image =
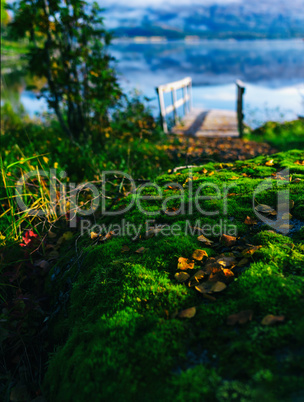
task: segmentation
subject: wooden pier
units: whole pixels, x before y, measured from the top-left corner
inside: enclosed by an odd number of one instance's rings
[[[243,133],[243,97],[245,90],[244,84],[240,81],[236,81],[237,93],[236,111],[222,110],[207,110],[193,109],[192,104],[192,79],[188,77],[183,80],[163,85],[156,88],[159,100],[160,112],[161,120],[164,131],[168,134],[167,116],[173,113],[174,126],[171,128],[170,133],[180,135],[199,137],[242,137]],[[171,93],[171,105],[165,106],[165,93]],[[183,118],[178,117],[178,109],[183,107]],[[182,97],[178,99],[177,94],[177,90],[182,90]]]

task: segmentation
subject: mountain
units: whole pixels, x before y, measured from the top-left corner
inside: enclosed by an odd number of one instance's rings
[[[260,2],[254,0],[223,2],[208,2],[202,5],[195,2],[182,4],[176,1],[177,5],[172,2],[166,3],[159,2],[155,5],[145,6],[132,2],[128,6],[123,3],[115,2],[115,6],[106,3],[106,24],[114,33],[115,37],[156,36],[162,36],[172,39],[179,39],[189,36],[197,36],[201,38],[283,38],[304,37],[304,0],[295,0],[291,2],[283,0],[264,0]]]

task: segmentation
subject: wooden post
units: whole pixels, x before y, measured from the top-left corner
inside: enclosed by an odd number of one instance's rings
[[[189,113],[192,109],[192,80],[189,85]]]
[[[176,89],[173,88],[172,91],[172,103],[173,107],[174,121],[175,125],[177,122],[177,111],[176,107],[177,99]]]
[[[243,136],[243,132],[244,128],[243,123],[244,116],[243,109],[243,96],[245,92],[245,85],[242,81],[238,80],[236,81],[237,89],[237,111],[238,129],[240,138],[244,137]]]
[[[183,106],[184,110],[184,115],[186,115],[188,110],[187,99],[187,86],[184,86],[183,89],[183,94],[184,102]]]
[[[164,100],[163,92],[157,88],[156,87],[157,96],[158,94],[160,113],[160,118],[162,127],[165,133],[168,133],[168,129],[165,116],[166,116],[166,110]]]

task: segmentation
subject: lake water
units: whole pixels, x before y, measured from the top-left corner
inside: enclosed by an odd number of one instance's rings
[[[193,101],[194,107],[206,109],[216,108],[234,110],[236,106],[236,95],[235,80],[240,79],[246,84],[245,103],[245,121],[252,126],[257,126],[268,120],[289,120],[304,114],[304,40],[297,40],[247,41],[217,40],[186,43],[182,41],[153,43],[138,43],[114,42],[111,46],[111,52],[118,62],[116,67],[119,73],[121,85],[128,92],[135,88],[151,99],[151,105],[154,113],[158,115],[158,106],[155,89],[159,85],[189,76],[193,78]],[[30,115],[44,110],[46,106],[43,100],[37,100],[35,94],[29,91],[21,90],[20,99]]]

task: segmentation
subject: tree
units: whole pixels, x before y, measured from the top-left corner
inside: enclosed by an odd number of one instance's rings
[[[28,37],[30,44],[30,51],[28,55],[29,69],[31,73],[47,79],[47,86],[41,91],[40,96],[46,97],[49,107],[54,110],[63,129],[72,139],[78,141],[87,137],[94,122],[94,126],[102,127],[108,123],[109,109],[113,107],[121,96],[121,91],[118,84],[115,72],[112,66],[113,58],[108,54],[107,49],[111,39],[110,34],[105,30],[101,14],[102,10],[96,3],[90,4],[81,0],[18,0],[13,6],[14,18],[11,24],[12,32],[19,38]]]
[[[6,10],[6,2],[5,0],[1,0],[1,19],[1,32],[5,26],[6,27],[10,20],[10,17],[7,11]]]

